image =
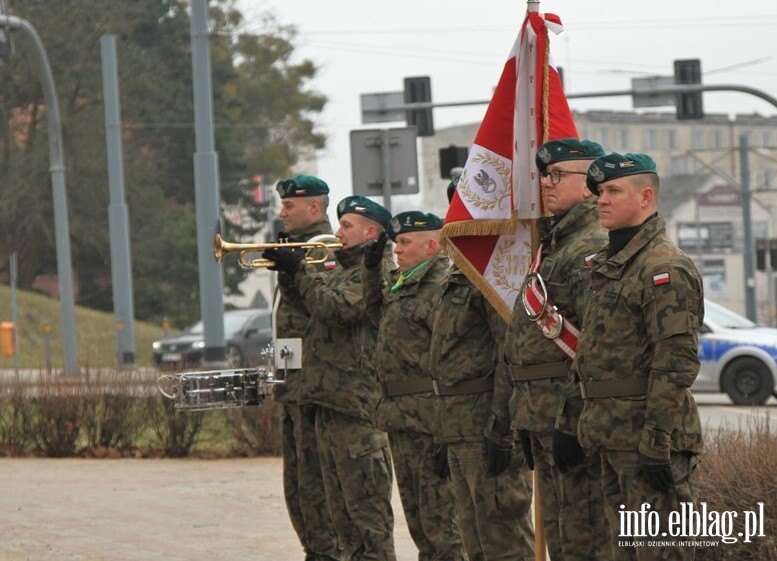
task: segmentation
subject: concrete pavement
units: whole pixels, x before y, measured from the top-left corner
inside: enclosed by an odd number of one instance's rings
[[[68,459],[0,458],[0,561],[148,561],[154,559],[169,561],[283,561],[303,558],[302,550],[288,519],[282,495],[281,458],[201,460],[193,459]],[[410,561],[417,558],[417,551],[408,533],[395,488],[394,505],[396,547],[399,561]]]

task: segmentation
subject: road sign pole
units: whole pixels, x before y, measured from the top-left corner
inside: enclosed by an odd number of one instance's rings
[[[388,129],[381,129],[381,173],[383,188],[384,207],[390,212],[392,212],[391,203],[391,148],[389,142],[389,133]]]

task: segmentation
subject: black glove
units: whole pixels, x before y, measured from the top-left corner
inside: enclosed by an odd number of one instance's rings
[[[485,454],[488,461],[488,473],[492,476],[496,476],[502,473],[509,467],[512,455],[512,448],[501,446],[487,438],[485,438]]]
[[[265,250],[262,254],[262,258],[275,262],[273,266],[268,267],[269,270],[283,272],[292,274],[299,269],[299,264],[305,259],[303,252],[294,250],[289,248],[272,248]]]
[[[654,459],[646,456],[640,453],[638,457],[638,466],[645,479],[653,489],[664,492],[668,491],[674,484],[674,479],[671,468],[671,463],[669,459]]]
[[[570,435],[554,429],[552,437],[552,452],[554,461],[561,473],[566,473],[570,467],[574,467],[582,463],[585,458],[585,452],[579,443],[576,436]]]
[[[450,468],[448,460],[448,449],[447,444],[441,444],[435,453],[434,462],[434,472],[442,479],[447,479],[450,475]]]
[[[526,462],[527,465],[530,470],[534,470],[534,461],[533,454],[531,446],[531,439],[530,434],[528,430],[519,430],[518,435]]]
[[[288,232],[284,231],[280,231],[279,233],[278,231],[277,242],[280,243],[287,243],[291,240],[291,236]]]
[[[364,264],[367,268],[372,269],[377,268],[380,264],[382,260],[384,251],[388,238],[386,232],[382,230],[377,239],[364,245],[363,253],[364,255]]]

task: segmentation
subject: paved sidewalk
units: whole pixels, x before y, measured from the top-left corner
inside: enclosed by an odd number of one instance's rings
[[[168,561],[302,561],[303,554],[287,516],[282,495],[281,458],[224,459],[220,460],[170,459],[58,459],[0,458],[0,561],[146,561],[157,559]],[[394,493],[395,538],[398,561],[417,560],[417,551],[408,533],[395,486]]]

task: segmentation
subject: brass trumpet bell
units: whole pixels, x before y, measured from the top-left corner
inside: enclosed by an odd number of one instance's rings
[[[226,242],[217,233],[214,239],[214,256],[217,262],[221,262],[222,258],[228,254],[235,253],[239,255],[239,265],[245,269],[264,268],[273,266],[274,262],[264,258],[250,259],[246,258],[246,253],[253,253],[262,252],[268,249],[288,248],[293,249],[301,249],[306,252],[305,261],[310,264],[320,264],[329,260],[331,251],[342,248],[341,244],[334,235],[327,234],[316,236],[305,242],[286,242],[250,244]],[[315,251],[319,255],[312,255]]]

